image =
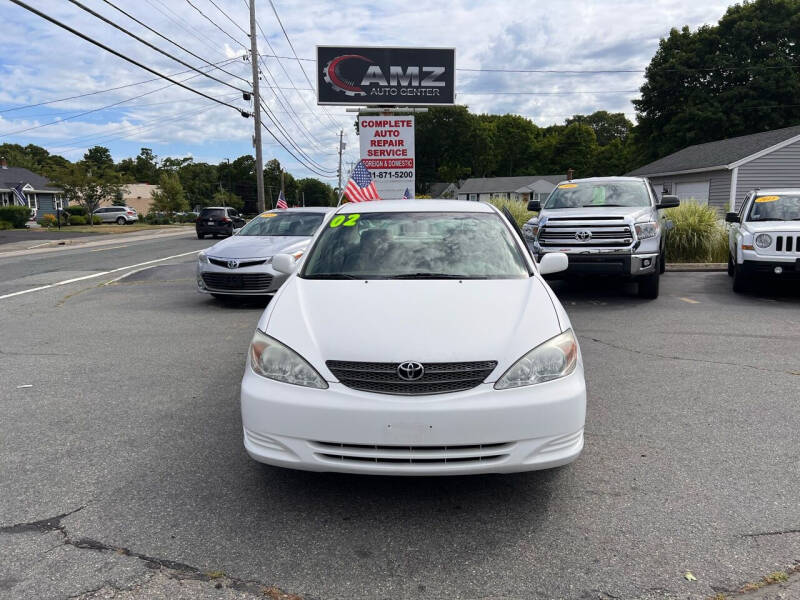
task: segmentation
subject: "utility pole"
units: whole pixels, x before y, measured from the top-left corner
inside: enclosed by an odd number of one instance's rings
[[[343,140],[343,131],[344,130],[340,129],[340,133],[338,153],[338,185],[337,189],[341,196],[342,176],[342,162]]]
[[[254,125],[255,129],[253,142],[255,147],[256,163],[257,208],[259,213],[265,211],[265,202],[263,172],[262,141],[261,140],[261,114],[259,84],[258,54],[256,30],[255,0],[249,0],[250,24],[251,58],[253,82],[254,118]]]

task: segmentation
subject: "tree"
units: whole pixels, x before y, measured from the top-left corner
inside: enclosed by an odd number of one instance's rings
[[[177,173],[163,173],[159,179],[159,189],[152,193],[153,209],[160,212],[164,212],[168,214],[187,210],[188,206],[185,196],[184,190]]]
[[[244,201],[237,195],[225,190],[219,190],[212,196],[212,202],[214,206],[225,206],[234,208],[240,211],[244,208]]]
[[[687,27],[671,30],[668,37],[662,40],[646,71],[640,99],[634,101],[638,118],[637,135],[643,160],[653,160],[689,145],[794,125],[800,123],[800,108],[797,101],[800,89],[800,0],[757,0],[731,6],[716,26],[702,26],[694,32]]]
[[[153,154],[152,150],[148,148],[141,148],[139,155],[134,160],[133,176],[137,182],[153,183],[159,179],[158,175],[159,169],[158,167],[157,156]]]
[[[305,198],[305,206],[335,206],[337,197],[333,194],[333,189],[328,185],[315,178],[305,178],[297,181],[299,191],[301,200]]]
[[[526,118],[518,115],[508,114],[494,118],[494,134],[495,140],[502,140],[501,144],[495,144],[496,174],[503,176],[512,176],[522,174],[533,167],[534,153],[535,146],[540,134],[539,129],[533,122]]]
[[[184,190],[189,207],[209,206],[214,203],[213,196],[219,189],[220,184],[227,188],[228,181],[220,179],[218,167],[207,163],[195,163],[190,160],[182,161],[182,165],[176,171]],[[164,159],[162,167],[167,163],[170,159]]]
[[[90,164],[84,161],[66,167],[57,172],[54,177],[56,184],[63,190],[63,194],[68,203],[78,203],[87,209],[89,225],[93,225],[92,215],[99,206],[103,200],[114,198],[121,188],[120,176],[112,170],[99,171]]]
[[[94,170],[99,171],[106,171],[114,168],[114,162],[112,157],[108,148],[100,146],[94,146],[85,153],[83,157],[83,161]]]
[[[609,144],[614,140],[619,140],[623,142],[627,139],[633,127],[633,123],[628,120],[624,113],[612,113],[602,110],[588,115],[575,115],[571,118],[567,119],[565,123],[568,126],[574,123],[577,123],[589,126],[594,130],[597,140],[598,146],[605,146]]]
[[[556,141],[553,147],[553,155],[557,172],[565,173],[569,169],[573,169],[576,177],[584,177],[592,174],[595,156],[597,152],[597,144],[595,134],[592,128],[586,125],[575,123],[566,128]]]

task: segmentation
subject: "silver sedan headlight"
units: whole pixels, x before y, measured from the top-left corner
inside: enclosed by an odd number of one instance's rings
[[[767,248],[771,246],[772,242],[772,238],[770,235],[762,233],[755,237],[755,244],[760,248]]]
[[[328,384],[311,365],[298,354],[286,346],[257,329],[254,334],[250,347],[250,365],[254,372],[263,377],[290,384],[321,389],[328,389]]]
[[[199,262],[204,264],[208,264],[208,259],[207,255],[203,252],[199,252],[198,258]]]
[[[574,371],[577,364],[578,352],[577,342],[571,328],[536,347],[521,358],[498,380],[494,387],[499,390],[526,386],[549,381],[567,376]]]

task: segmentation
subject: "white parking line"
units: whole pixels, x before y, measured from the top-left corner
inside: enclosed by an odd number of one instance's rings
[[[103,272],[66,280],[51,284],[8,294],[0,295],[0,300],[47,289],[89,279],[100,277],[116,272],[128,269],[131,269],[193,254],[197,254],[201,250],[197,250],[188,252],[127,266],[117,268]]]

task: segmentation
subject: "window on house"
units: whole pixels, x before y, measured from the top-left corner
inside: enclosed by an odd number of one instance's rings
[[[663,183],[662,186],[662,195],[672,195],[673,185],[672,183]]]

